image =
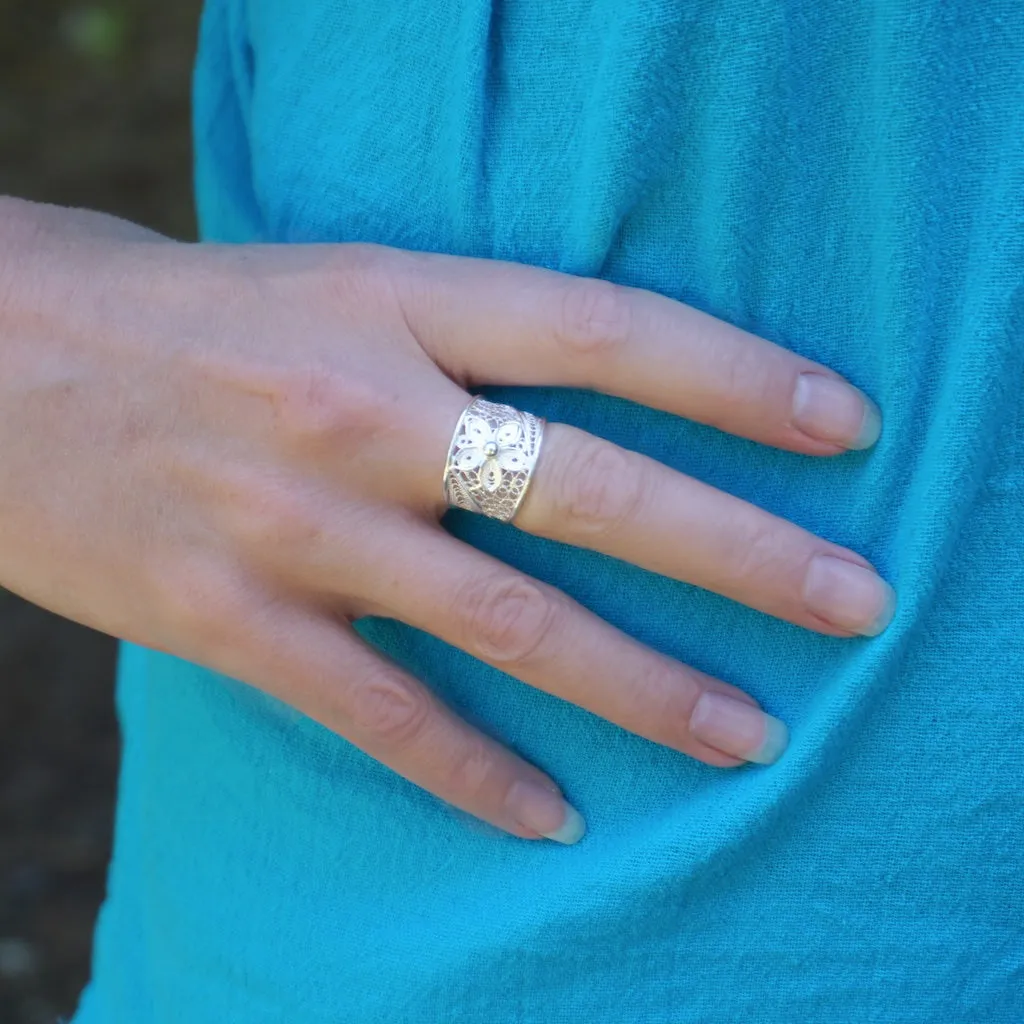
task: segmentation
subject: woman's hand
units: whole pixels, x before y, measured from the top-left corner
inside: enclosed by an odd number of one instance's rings
[[[774,446],[820,456],[874,443],[879,417],[871,402],[825,367],[657,294],[509,263],[410,253],[371,245],[225,247],[174,243],[111,218],[6,200],[0,209],[0,583],[41,605],[106,632],[183,657],[259,687],[305,712],[421,787],[517,836],[575,841],[583,825],[545,775],[460,719],[427,688],[362,641],[350,621],[374,613],[420,627],[522,680],[702,761],[724,767],[776,758],[786,743],[785,727],[739,690],[641,645],[553,588],[446,534],[439,480],[455,425],[476,384],[573,386],[611,393]],[[892,592],[864,559],[745,502],[567,425],[551,423],[516,527],[602,552],[711,590],[813,630],[837,636],[878,633],[892,614]]]

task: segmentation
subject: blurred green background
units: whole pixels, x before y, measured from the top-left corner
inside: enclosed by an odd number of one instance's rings
[[[118,744],[112,697],[115,645],[111,639],[49,615],[0,589],[0,1023],[5,1024],[55,1024],[57,1017],[70,1015],[88,975],[92,927],[103,892],[112,823]],[[90,3],[65,0],[0,0],[0,194],[113,212],[179,238],[194,238],[189,130],[189,83],[201,0],[110,0]]]

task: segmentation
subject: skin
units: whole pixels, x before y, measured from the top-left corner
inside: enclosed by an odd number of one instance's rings
[[[406,252],[373,245],[215,246],[177,243],[107,216],[0,199],[0,583],[36,603],[99,630],[213,668],[284,700],[431,793],[518,837],[574,842],[584,827],[551,778],[460,719],[425,686],[359,638],[350,623],[372,613],[421,627],[528,684],[578,704],[646,738],[723,769],[776,758],[785,744],[785,728],[740,690],[641,645],[554,589],[453,538],[441,528],[440,470],[471,386],[485,383],[582,387],[621,396],[773,446],[824,458],[873,443],[879,428],[873,404],[826,367],[657,294],[510,263]],[[750,504],[565,424],[551,423],[515,528],[608,554],[717,592],[808,629],[839,637],[878,633],[892,615],[892,593],[865,559]]]

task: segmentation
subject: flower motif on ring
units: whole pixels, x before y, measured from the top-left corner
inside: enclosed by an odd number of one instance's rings
[[[471,416],[466,419],[454,465],[459,471],[469,474],[478,470],[479,483],[487,491],[492,493],[498,490],[503,480],[503,472],[515,473],[527,469],[527,462],[519,446],[523,438],[523,430],[519,423],[507,421],[495,429],[483,418]]]

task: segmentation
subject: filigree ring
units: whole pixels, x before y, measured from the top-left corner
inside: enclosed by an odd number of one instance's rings
[[[443,476],[444,497],[448,505],[464,509],[506,522],[513,519],[526,493],[539,454],[545,420],[511,406],[476,397],[467,406],[456,425]]]

